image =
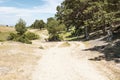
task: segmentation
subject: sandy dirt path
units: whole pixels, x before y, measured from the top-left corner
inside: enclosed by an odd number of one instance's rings
[[[85,47],[84,44],[75,42],[70,42],[70,46],[68,47],[61,47],[59,46],[63,43],[58,43],[54,46],[50,48],[44,50],[42,56],[42,57],[39,61],[37,67],[36,65],[35,71],[34,71],[32,76],[32,80],[110,80],[107,77],[100,73],[102,72],[98,70],[88,59],[86,55],[83,54],[86,52],[82,51]]]

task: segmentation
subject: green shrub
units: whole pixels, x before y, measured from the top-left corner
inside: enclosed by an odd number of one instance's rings
[[[44,49],[44,47],[42,46],[40,46],[39,49]]]
[[[63,38],[57,34],[53,35],[50,35],[48,39],[50,41],[59,41],[63,40]]]
[[[32,43],[26,36],[25,34],[21,35],[14,33],[10,33],[10,37],[9,35],[8,40],[11,40],[20,42],[30,44]]]
[[[33,43],[29,40],[34,40],[39,38],[39,36],[31,32],[26,32],[28,33],[20,35],[15,33],[10,33],[10,37],[9,35],[8,40],[11,40],[20,42],[29,44]]]
[[[19,37],[18,36],[17,41],[24,43],[31,44],[33,43],[24,35],[23,35]]]
[[[12,40],[16,41],[18,37],[18,35],[14,33],[10,33],[9,37],[8,35],[8,40]]]
[[[30,40],[34,40],[39,38],[40,37],[36,34],[31,32],[28,32],[24,35]]]
[[[23,35],[27,30],[26,27],[26,23],[23,19],[19,19],[18,23],[16,23],[15,28],[15,29],[19,35]]]
[[[0,32],[0,41],[7,41],[8,40],[8,36],[9,36],[11,32],[7,31],[9,32]]]
[[[4,42],[4,40],[0,40],[0,42]]]

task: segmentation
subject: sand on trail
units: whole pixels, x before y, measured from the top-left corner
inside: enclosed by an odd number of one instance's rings
[[[85,50],[85,45],[81,42],[69,42],[70,46],[64,47],[59,47],[65,42],[59,42],[54,44],[56,45],[52,47],[50,47],[48,48],[43,51],[41,59],[38,62],[38,64],[32,74],[32,80],[109,80],[108,77],[107,77],[103,74],[101,74],[101,71],[100,71],[89,61],[87,56],[83,50],[84,48]]]

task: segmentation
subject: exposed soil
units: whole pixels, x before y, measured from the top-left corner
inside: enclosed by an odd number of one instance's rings
[[[96,62],[98,61],[94,61],[88,60],[91,58],[99,55],[100,54],[96,52],[86,51],[83,50],[89,47],[90,47],[89,42],[88,43],[78,42],[45,42],[41,43],[39,40],[35,40],[32,45],[19,43],[17,42],[1,42],[0,45],[0,80],[120,80],[119,76],[114,76],[117,75],[115,74],[119,75],[119,70],[120,68],[116,68],[115,64],[107,63],[106,61],[102,61]]]
[[[89,58],[99,55],[97,52],[92,52],[96,54],[95,55],[91,54],[93,53],[89,51],[84,51],[84,49],[88,48],[82,42],[68,42],[65,44],[66,42],[54,42],[49,44],[53,44],[55,45],[43,51],[45,52],[42,54],[42,58],[38,61],[38,66],[37,64],[36,69],[33,73],[32,80],[118,80],[120,79],[119,76],[114,76],[114,72],[106,66],[108,63],[99,62],[94,62],[89,60]],[[65,46],[63,46],[64,43]],[[118,73],[117,73],[118,75],[120,74]],[[68,43],[70,44],[69,46]]]

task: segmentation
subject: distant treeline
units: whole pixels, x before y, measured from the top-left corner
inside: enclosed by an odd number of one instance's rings
[[[65,28],[63,29],[59,28],[59,32],[57,29],[56,33],[62,32],[64,30],[67,32],[68,31],[72,29],[70,28],[74,28],[74,30],[72,34],[73,36],[77,36],[84,35],[84,36],[86,39],[90,39],[91,36],[89,35],[94,32],[95,32],[96,35],[103,34],[101,35],[105,35],[109,33],[106,31],[110,30],[108,31],[113,34],[115,32],[119,32],[120,30],[120,0],[65,0],[60,4],[62,5],[57,6],[57,13],[56,13],[54,18],[53,19],[51,18],[54,22],[50,21],[50,19],[49,17],[46,24],[43,20],[37,20],[29,27],[41,29],[42,28],[46,28],[50,30],[56,28],[58,28],[58,25],[63,24],[61,25],[65,25],[62,28],[64,27]],[[50,28],[48,27],[51,26]],[[54,29],[53,32],[54,34]],[[51,31],[50,32],[51,34]]]
[[[117,32],[120,32],[120,0],[65,0],[60,4],[62,5],[57,6],[56,11],[57,9],[57,11],[54,17],[52,17],[48,18],[46,23],[42,20],[36,20],[28,27],[35,29],[42,29],[44,28],[48,30],[50,36],[49,37],[50,42],[51,40],[55,41],[57,40],[61,40],[63,39],[60,34],[67,32],[71,32],[71,36],[76,37],[80,37],[78,36],[84,35],[84,37],[87,41],[88,40],[92,37],[91,34],[93,34],[95,36],[105,35],[114,36],[113,34]]]

